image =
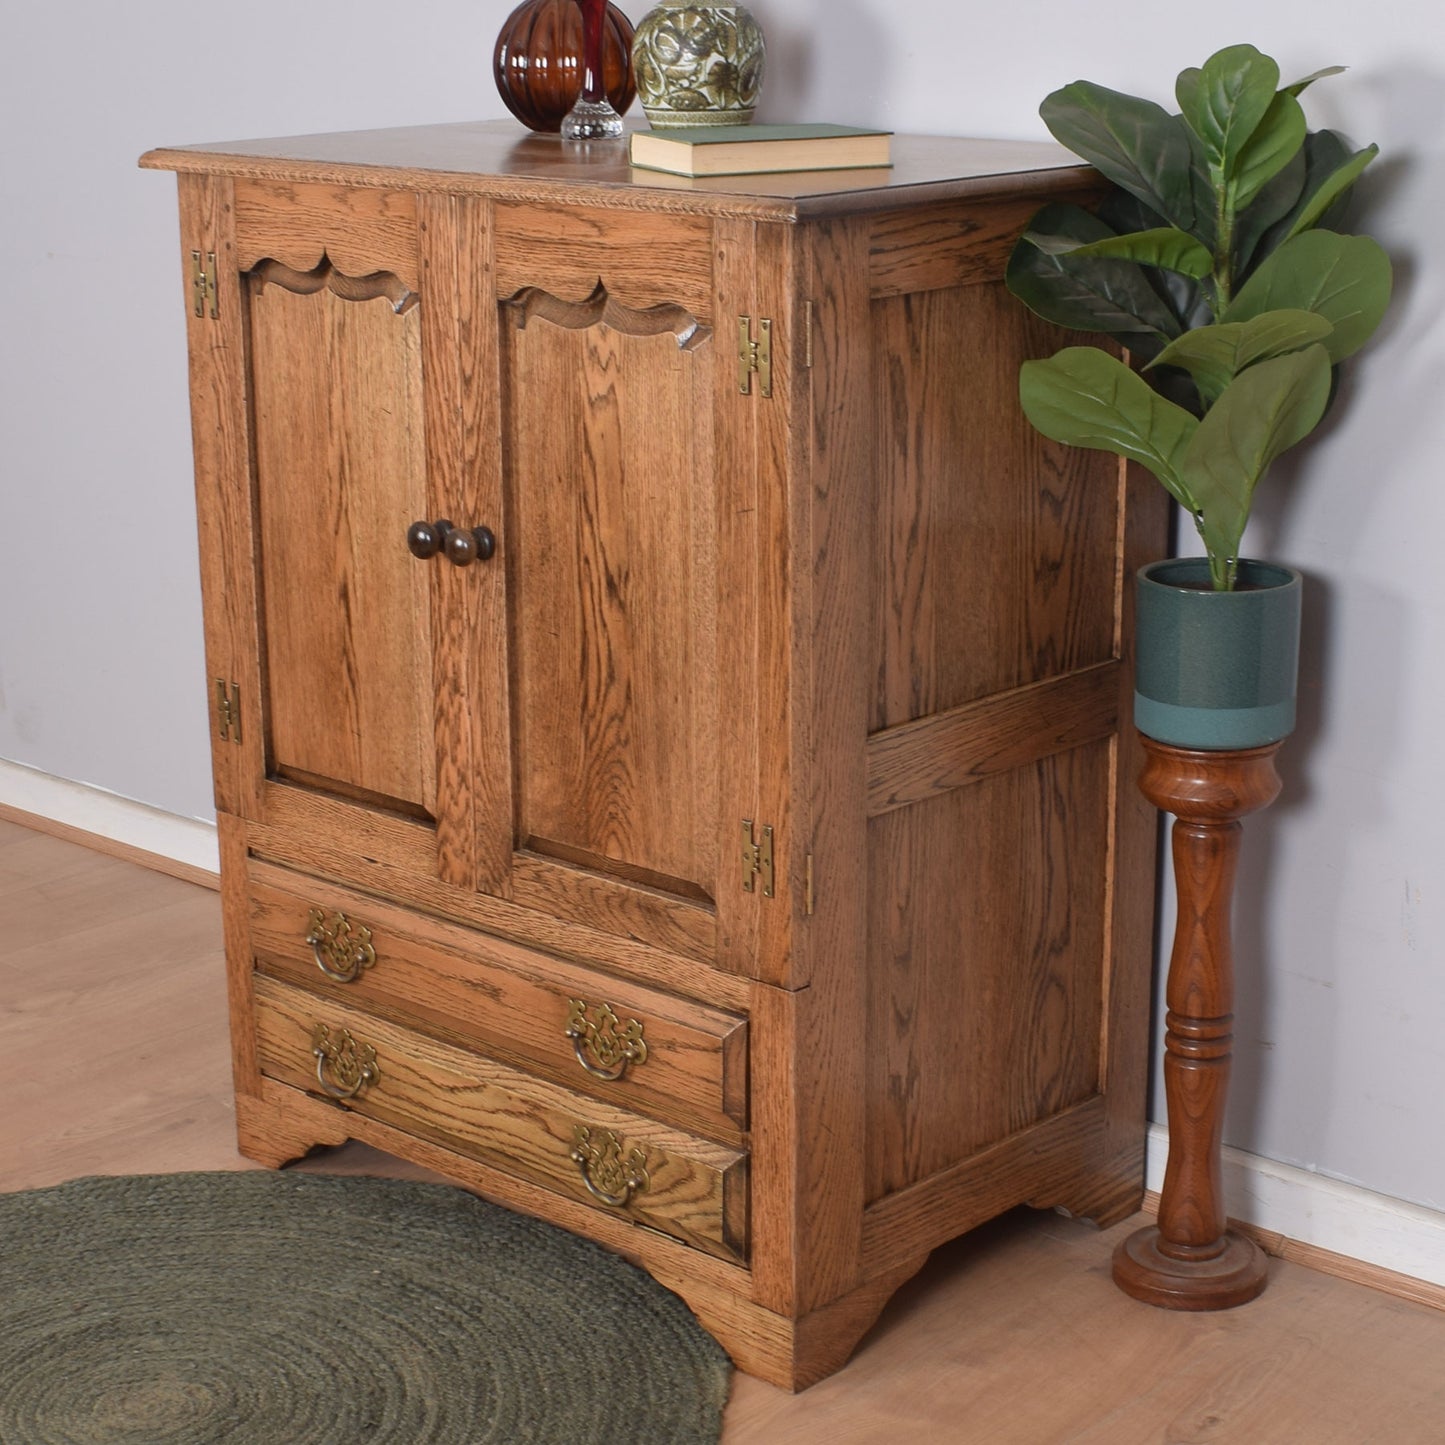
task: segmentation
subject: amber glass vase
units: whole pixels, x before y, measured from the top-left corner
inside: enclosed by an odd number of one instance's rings
[[[576,0],[525,0],[506,20],[497,39],[493,60],[494,76],[503,101],[514,116],[532,130],[556,132],[581,95],[584,79],[584,35],[582,13]],[[606,7],[602,49],[602,82],[607,100],[619,115],[624,114],[636,96],[631,64],[633,27],[625,15],[610,2]]]

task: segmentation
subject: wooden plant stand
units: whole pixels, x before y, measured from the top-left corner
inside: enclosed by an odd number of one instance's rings
[[[1263,1291],[1266,1281],[1266,1257],[1254,1242],[1226,1227],[1221,1168],[1222,1130],[1232,1048],[1233,982],[1230,912],[1243,817],[1271,804],[1282,786],[1273,762],[1280,743],[1244,750],[1195,752],[1144,738],[1147,759],[1139,787],[1153,805],[1176,816],[1171,841],[1179,911],[1168,976],[1164,1071],[1170,1146],[1157,1224],[1137,1231],[1118,1246],[1113,1261],[1114,1280],[1124,1292],[1149,1304],[1181,1310],[1222,1310],[1248,1302]]]

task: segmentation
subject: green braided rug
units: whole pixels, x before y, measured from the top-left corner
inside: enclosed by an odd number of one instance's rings
[[[689,1445],[718,1440],[731,1367],[680,1300],[633,1266],[590,1243],[447,1186],[369,1178],[245,1172],[84,1179],[52,1188],[0,1197],[0,1441],[7,1445],[479,1445]]]

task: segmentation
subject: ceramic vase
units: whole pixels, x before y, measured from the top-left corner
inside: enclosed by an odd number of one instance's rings
[[[1248,749],[1279,741],[1294,730],[1302,582],[1299,572],[1276,564],[1240,559],[1235,591],[1212,591],[1207,558],[1197,557],[1156,562],[1143,567],[1137,575],[1135,723],[1144,735],[1179,748],[1209,750]]]
[[[752,120],[763,77],[765,45],[761,27],[744,5],[696,5],[661,3],[648,13],[637,27],[633,48],[633,68],[643,109],[654,127],[665,128],[744,124]]]

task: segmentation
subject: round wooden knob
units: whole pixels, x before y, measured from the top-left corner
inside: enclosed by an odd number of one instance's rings
[[[415,557],[425,560],[434,556],[443,549],[448,535],[453,529],[451,523],[443,518],[433,523],[429,523],[424,520],[413,523],[407,531],[406,539],[408,548]]]
[[[466,566],[477,560],[487,561],[495,554],[496,542],[494,534],[485,525],[470,529],[456,527],[446,536],[444,544],[447,557],[455,566]]]

